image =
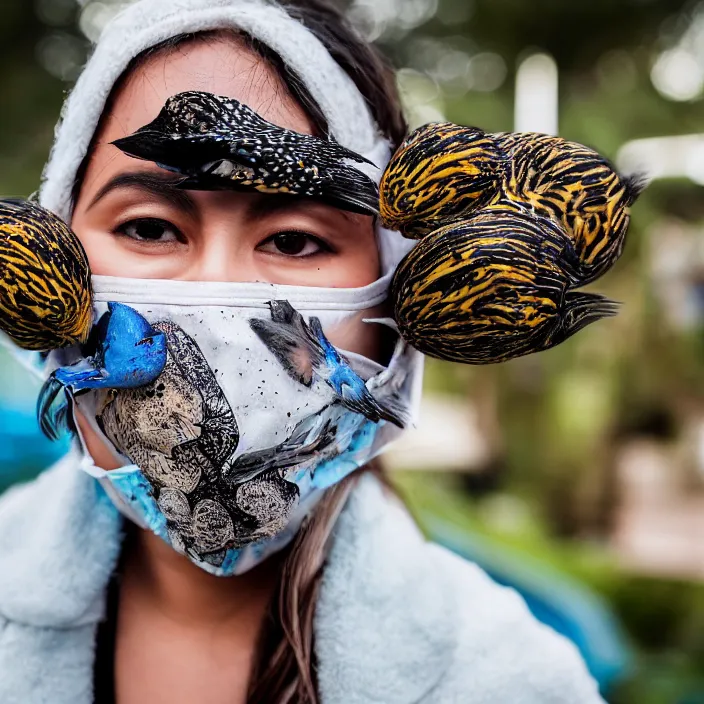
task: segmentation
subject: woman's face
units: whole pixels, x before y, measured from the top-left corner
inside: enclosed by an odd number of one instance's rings
[[[321,287],[360,287],[376,281],[381,271],[373,219],[300,198],[249,193],[188,191],[175,188],[173,175],[149,162],[128,157],[110,142],[128,135],[154,119],[170,96],[188,90],[200,90],[236,98],[279,126],[307,134],[314,131],[308,116],[291,97],[275,70],[232,35],[188,42],[173,50],[154,55],[128,76],[116,91],[103,118],[75,206],[72,226],[85,248],[93,274],[137,278],[232,282],[262,282]],[[335,345],[376,358],[380,340],[376,327],[358,323],[330,336]],[[78,412],[77,420],[94,460],[106,470],[121,466]]]
[[[72,226],[83,243],[94,274],[138,278],[162,278],[179,280],[261,282],[324,287],[361,287],[378,279],[380,265],[372,218],[344,212],[311,200],[251,193],[186,191],[175,188],[173,175],[151,163],[126,156],[110,142],[128,135],[155,118],[169,96],[188,90],[199,90],[234,97],[279,126],[308,134],[314,130],[306,114],[292,98],[274,69],[237,39],[225,36],[190,42],[148,59],[121,83],[103,119],[74,210]]]

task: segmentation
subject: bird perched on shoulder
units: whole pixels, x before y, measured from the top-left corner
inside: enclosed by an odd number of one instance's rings
[[[347,361],[330,342],[323,332],[318,318],[311,316],[309,325],[288,301],[270,301],[271,320],[257,319],[250,320],[250,327],[279,361],[290,376],[302,384],[310,386],[316,378],[322,381],[334,392],[334,400],[353,412],[359,414],[376,423],[383,419],[403,428],[405,424],[400,414],[389,404],[379,402],[372,394],[362,378],[352,369]]]
[[[79,239],[62,220],[49,211],[33,202],[20,200],[0,200],[0,329],[22,348],[37,351],[47,351],[85,342],[89,335],[93,320],[91,277],[87,258]]]
[[[181,188],[210,190],[223,189],[253,190],[265,193],[289,194],[317,199],[344,210],[370,215],[378,214],[378,187],[366,174],[345,162],[374,164],[367,159],[331,140],[285,129],[265,120],[249,107],[233,98],[196,91],[187,91],[169,98],[156,119],[129,136],[116,140],[113,144],[130,156],[152,161],[161,167],[184,176]]]
[[[161,373],[167,361],[167,345],[164,333],[156,330],[136,311],[127,305],[111,302],[106,313],[99,320],[86,347],[93,348],[93,353],[74,365],[57,369],[53,372],[40,391],[37,407],[37,415],[41,430],[51,439],[57,439],[60,431],[67,423],[71,396],[89,389],[117,389],[136,388],[152,383]],[[62,390],[67,392],[61,400],[56,399]]]
[[[604,158],[587,147],[555,137],[529,133],[490,134],[476,128],[440,123],[427,125],[413,132],[394,156],[381,179],[380,212],[384,224],[410,238],[422,240],[398,266],[392,286],[392,297],[400,332],[414,347],[431,356],[469,363],[495,363],[552,347],[593,321],[616,314],[617,304],[595,294],[577,293],[573,290],[595,280],[612,267],[622,252],[630,220],[630,209],[645,185],[641,177],[622,178]]]

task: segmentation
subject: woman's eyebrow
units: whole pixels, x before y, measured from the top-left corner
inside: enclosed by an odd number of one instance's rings
[[[138,189],[148,194],[167,201],[176,207],[184,210],[191,214],[195,214],[197,210],[197,205],[191,196],[184,190],[179,189],[177,185],[183,178],[166,174],[159,174],[143,172],[127,172],[115,176],[102,187],[90,203],[88,209],[92,208],[102,199],[110,193],[116,190],[126,188]]]
[[[309,209],[312,204],[321,205],[327,205],[321,201],[287,194],[259,194],[258,198],[252,199],[247,208],[247,218],[253,220],[268,215],[290,212],[304,212]],[[333,206],[325,206],[332,208],[340,214],[346,219],[353,220],[352,216],[348,213]]]

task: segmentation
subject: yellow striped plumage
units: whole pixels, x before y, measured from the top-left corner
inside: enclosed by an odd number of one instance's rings
[[[622,253],[630,220],[630,208],[642,188],[637,181],[620,177],[608,161],[592,150],[580,144],[547,135],[528,133],[508,133],[498,135],[506,160],[507,167],[500,199],[515,202],[518,207],[527,207],[560,223],[568,236],[581,263],[581,284],[584,285],[597,278],[612,266]]]
[[[615,314],[617,306],[601,296],[573,290],[601,276],[620,257],[629,223],[629,211],[641,188],[637,179],[622,179],[605,159],[587,147],[555,137],[525,133],[488,134],[478,130],[440,122],[416,130],[395,154],[382,179],[380,213],[385,225],[421,242],[401,261],[394,278],[391,294],[401,334],[419,350],[433,357],[475,364],[492,363],[552,347],[595,320]]]
[[[88,261],[80,242],[67,225],[53,214],[36,204],[26,201],[0,201],[0,329],[11,337],[19,346],[29,350],[45,351],[87,341],[92,323],[92,297]]]
[[[474,128],[461,127],[450,123],[428,125],[416,131],[405,141],[383,174],[380,186],[380,216],[387,228],[401,231],[407,238],[421,238],[441,226],[493,201],[500,187],[501,155],[492,136]]]

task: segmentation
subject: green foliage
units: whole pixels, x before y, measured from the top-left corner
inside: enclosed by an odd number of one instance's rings
[[[496,498],[472,499],[464,490],[462,478],[456,475],[429,475],[399,472],[393,475],[394,485],[421,526],[432,525],[433,517],[441,517],[460,529],[489,539],[494,544],[510,551],[520,560],[538,561],[547,574],[565,575],[578,580],[606,599],[637,648],[637,658],[633,670],[609,695],[609,704],[702,704],[704,693],[704,585],[635,575],[623,570],[599,545],[560,540],[553,537],[551,527],[529,510],[510,522],[492,507]]]

